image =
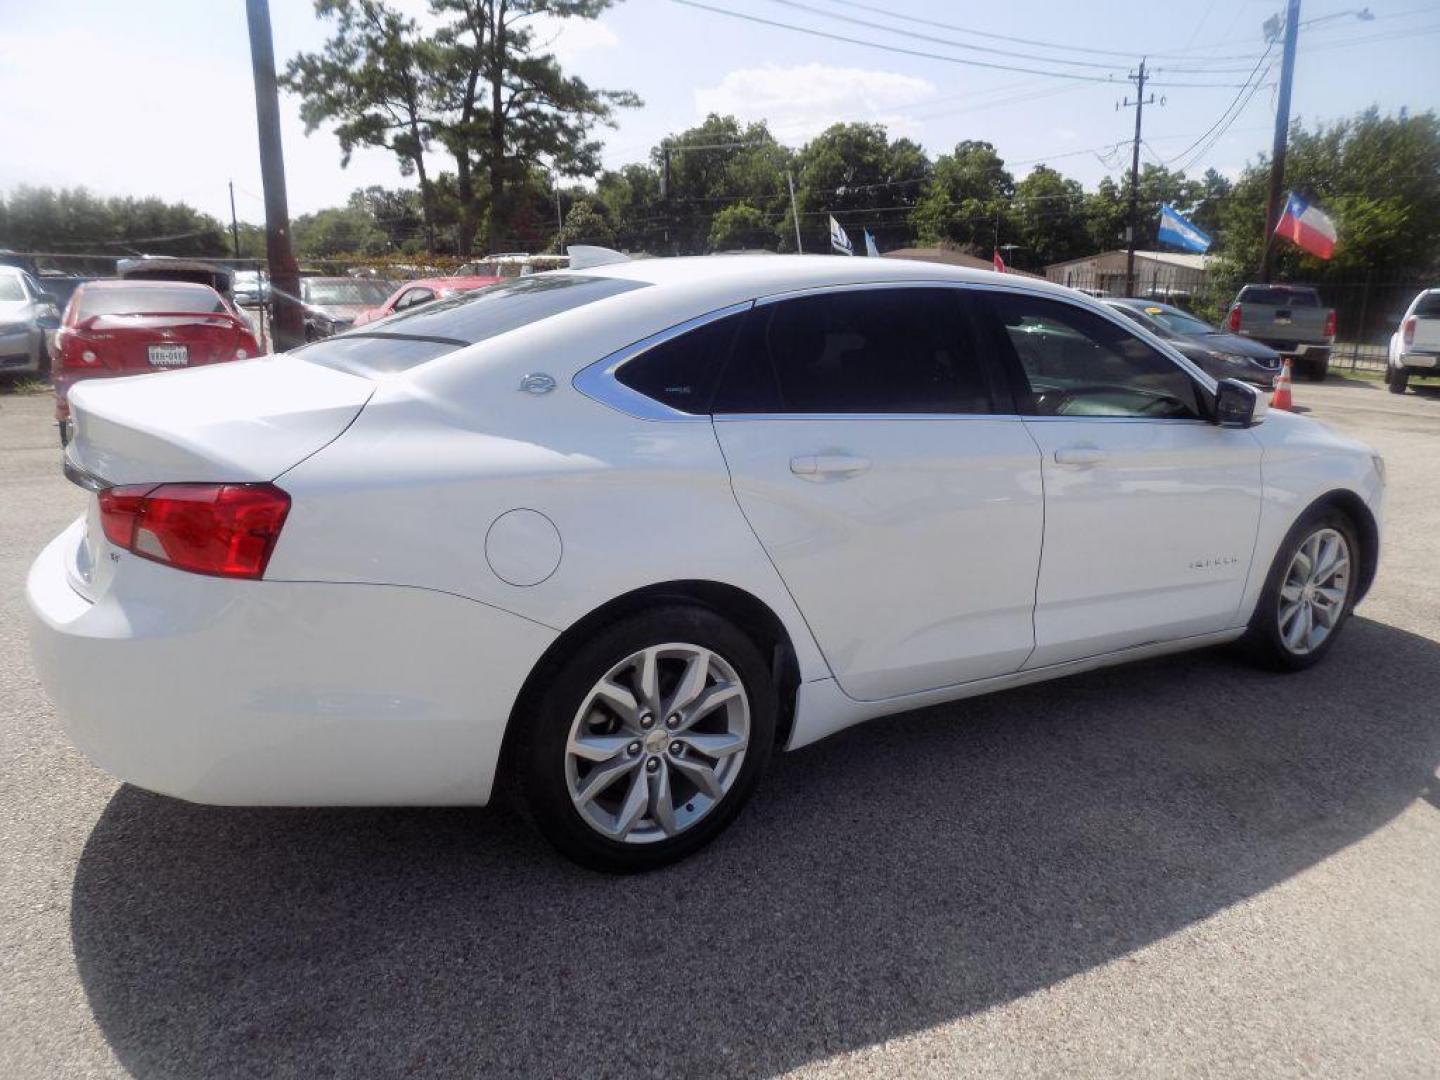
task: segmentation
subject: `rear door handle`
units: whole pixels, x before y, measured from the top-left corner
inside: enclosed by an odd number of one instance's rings
[[[790,462],[790,471],[801,478],[818,478],[828,476],[849,476],[868,470],[872,462],[867,458],[849,455],[828,454],[826,455],[805,455],[793,457]]]
[[[1107,460],[1109,456],[1106,451],[1093,447],[1069,447],[1056,450],[1053,455],[1056,464],[1080,466],[1090,466],[1100,464]]]

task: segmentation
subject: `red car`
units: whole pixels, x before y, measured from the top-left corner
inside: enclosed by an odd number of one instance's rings
[[[356,317],[354,325],[358,326],[437,299],[480,288],[502,281],[502,277],[473,275],[412,280],[402,285],[379,306],[363,310]]]
[[[260,348],[249,326],[237,310],[210,286],[175,281],[105,280],[84,283],[73,293],[53,342],[51,373],[62,445],[69,442],[70,426],[68,392],[74,383],[88,378],[122,376],[245,359],[259,354]]]

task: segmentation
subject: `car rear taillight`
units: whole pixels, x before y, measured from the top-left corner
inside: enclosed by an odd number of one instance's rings
[[[1324,336],[1330,338],[1334,338],[1336,334],[1337,323],[1336,318],[1336,312],[1332,309],[1327,312],[1324,328]]]
[[[102,490],[98,495],[103,529],[110,542],[139,556],[191,572],[217,576],[253,579],[262,577],[290,507],[289,495],[272,484],[178,484],[120,486]]]
[[[1239,304],[1234,304],[1230,309],[1228,315],[1228,330],[1233,333],[1238,333],[1241,325],[1241,308]]]
[[[1406,318],[1402,324],[1402,337],[1404,345],[1408,346],[1413,345],[1415,335],[1417,319],[1413,315]]]

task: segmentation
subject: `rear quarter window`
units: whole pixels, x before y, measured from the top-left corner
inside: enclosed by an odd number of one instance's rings
[[[1283,307],[1320,307],[1319,294],[1314,289],[1258,286],[1245,286],[1239,294],[1238,302]]]

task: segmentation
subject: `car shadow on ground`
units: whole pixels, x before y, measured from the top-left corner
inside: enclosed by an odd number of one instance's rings
[[[1254,671],[1215,651],[1133,665],[873,723],[779,760],[750,809],[705,853],[666,871],[627,879],[595,875],[561,862],[507,810],[239,810],[195,806],[125,787],[115,795],[89,837],[74,880],[71,938],[93,1014],[122,1063],[137,1076],[762,1075],[976,1012],[1120,957],[1288,878],[1381,827],[1430,788],[1440,753],[1440,644],[1366,619],[1356,619],[1326,665],[1288,678]]]

